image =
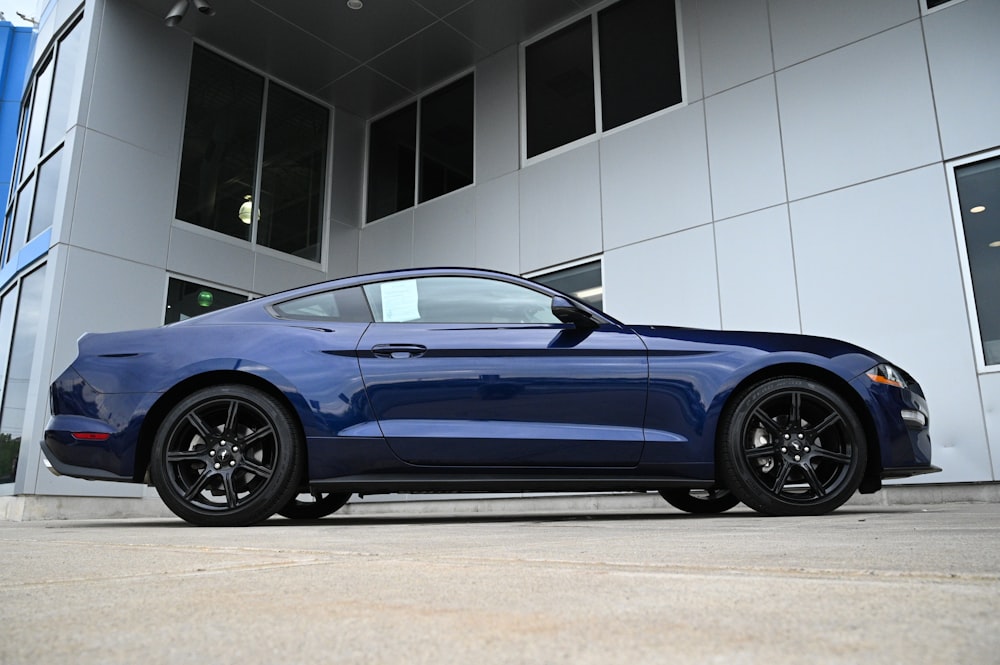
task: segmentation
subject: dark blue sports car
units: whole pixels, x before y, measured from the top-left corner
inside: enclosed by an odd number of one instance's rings
[[[82,336],[76,361],[51,385],[51,418],[41,447],[55,472],[82,478],[153,484],[176,515],[198,525],[250,525],[277,513],[293,518],[319,518],[340,508],[353,493],[659,491],[669,503],[689,512],[720,512],[742,502],[760,512],[775,515],[815,515],[835,510],[857,491],[877,492],[882,480],[932,472],[927,405],[920,387],[910,375],[873,353],[841,341],[805,336],[626,325],[569,296],[517,276],[474,269],[417,269],[347,278],[285,292],[156,329]]]

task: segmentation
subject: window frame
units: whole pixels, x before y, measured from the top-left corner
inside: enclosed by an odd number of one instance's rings
[[[958,191],[956,171],[959,167],[1000,158],[1000,147],[992,150],[945,162],[956,242],[965,296],[968,319],[974,349],[977,372],[981,374],[1000,373],[1000,363],[986,364],[985,348],[982,337],[978,308],[976,302],[966,241],[965,228]],[[996,250],[1000,254],[1000,247]]]
[[[192,48],[200,48],[256,75],[263,79],[263,91],[255,150],[252,219],[258,214],[265,138],[264,128],[267,118],[269,93],[272,82],[297,95],[324,108],[328,112],[328,117],[323,184],[324,189],[319,228],[321,234],[319,260],[315,261],[268,247],[257,242],[258,225],[252,222],[250,236],[247,240],[176,218],[176,208],[180,187],[181,158],[175,171],[173,207],[171,226],[245,249],[249,248],[253,253],[266,255],[313,269],[319,269],[325,273],[328,269],[333,190],[332,181],[334,162],[335,110],[327,102],[211,46],[199,40],[194,40]],[[191,90],[189,80],[183,103],[186,110]],[[181,127],[181,147],[182,151],[185,127]]]
[[[677,103],[608,130],[603,129],[603,104],[601,88],[601,73],[598,14],[603,10],[623,0],[606,0],[559,23],[519,45],[519,149],[519,157],[523,168],[565,153],[587,144],[615,134],[678,109],[686,107],[689,103],[686,71],[681,0],[673,0],[674,6],[678,48],[677,59],[680,83],[681,100]],[[527,148],[528,141],[526,84],[527,80],[525,48],[552,35],[566,27],[584,18],[590,18],[592,61],[594,69],[595,130],[596,132],[530,157]]]
[[[477,185],[478,120],[477,105],[478,82],[477,69],[473,66],[445,79],[417,95],[391,107],[366,121],[363,172],[363,196],[361,216],[362,228],[377,223],[394,216],[434,202],[468,189]],[[468,76],[472,77],[472,180],[469,184],[424,201],[420,201],[420,191],[421,173],[420,169],[421,155],[420,132],[421,134],[422,100]],[[412,104],[416,104],[416,119],[414,141],[414,166],[413,203],[409,206],[374,219],[368,220],[371,149],[371,128],[374,123],[403,109]]]

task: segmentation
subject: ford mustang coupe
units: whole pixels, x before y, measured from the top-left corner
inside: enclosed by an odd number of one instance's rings
[[[170,510],[196,525],[251,525],[278,513],[291,518],[320,518],[340,508],[352,494],[431,492],[659,492],[670,504],[689,512],[721,512],[741,502],[763,514],[816,516],[836,509],[857,492],[877,492],[882,480],[932,472],[927,403],[913,377],[875,354],[845,342],[808,336],[628,325],[558,291],[512,275],[473,269],[415,269],[346,278],[280,293],[151,330],[83,335],[76,360],[51,384],[51,416],[41,446],[53,472],[81,478],[153,484]]]

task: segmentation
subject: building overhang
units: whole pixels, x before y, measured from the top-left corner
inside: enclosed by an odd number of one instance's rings
[[[479,61],[581,13],[596,4],[598,0],[365,0],[348,2],[343,0],[198,0],[200,5],[208,4],[213,12],[199,11],[193,2],[169,28],[164,18],[177,6],[179,0],[120,0],[131,2],[164,21],[164,28],[187,32],[197,41],[229,55],[335,107],[368,119],[467,69]]]

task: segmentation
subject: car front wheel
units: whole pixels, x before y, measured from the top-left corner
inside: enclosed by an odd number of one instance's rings
[[[252,387],[234,384],[217,386],[198,390],[179,402],[166,416],[155,437],[151,462],[151,477],[163,501],[178,516],[193,524],[207,526],[246,526],[262,521],[289,503],[297,491],[303,457],[301,436],[286,408],[274,396]]]
[[[746,504],[761,513],[776,515],[815,515],[828,513],[840,506],[852,496],[861,482],[867,461],[867,449],[863,428],[855,412],[841,396],[822,383],[800,377],[784,377],[765,381],[740,394],[720,422],[717,455],[721,480]]]

